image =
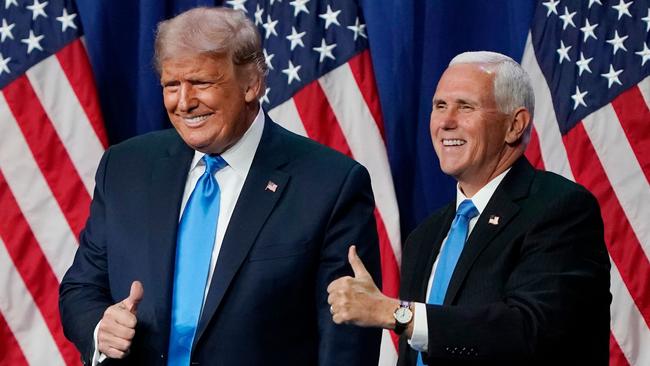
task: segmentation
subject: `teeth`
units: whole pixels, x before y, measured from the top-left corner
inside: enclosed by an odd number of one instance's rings
[[[210,116],[208,115],[200,115],[202,116],[186,117],[182,118],[187,122],[191,124],[194,124],[199,123],[205,120]]]
[[[460,146],[465,144],[466,142],[466,141],[458,139],[443,139],[442,142],[443,142],[443,146]]]

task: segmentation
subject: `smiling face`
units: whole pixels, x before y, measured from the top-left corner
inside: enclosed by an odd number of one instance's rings
[[[510,166],[523,150],[510,144],[514,141],[512,135],[513,117],[498,110],[493,91],[494,72],[489,71],[480,64],[456,64],[449,67],[442,75],[434,96],[430,122],[430,130],[434,148],[438,156],[442,171],[456,179],[465,195],[470,197],[491,180]]]
[[[220,154],[232,146],[242,137],[254,120],[259,107],[256,96],[260,86],[259,78],[241,75],[228,55],[219,56],[195,54],[163,60],[161,66],[161,83],[163,87],[164,104],[171,122],[182,138],[193,149],[207,153]]]

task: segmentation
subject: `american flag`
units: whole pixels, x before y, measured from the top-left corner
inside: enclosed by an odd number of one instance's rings
[[[78,244],[77,237],[85,222],[94,185],[94,172],[107,143],[91,70],[81,38],[82,30],[74,3],[70,0],[29,1],[5,0],[0,3],[0,175],[0,365],[75,365],[81,363],[77,350],[64,337],[58,313],[58,284],[71,263]]]
[[[398,209],[384,139],[383,124],[363,15],[357,1],[345,0],[271,0],[267,1],[245,0],[227,0],[226,5],[245,12],[258,27],[263,41],[264,52],[269,70],[266,92],[262,100],[263,106],[274,120],[290,130],[325,144],[357,160],[369,170],[376,203],[375,215],[380,242],[383,288],[384,293],[393,297],[398,296],[401,247]],[[397,358],[395,338],[388,331],[384,331],[380,364],[394,365]]]
[[[583,185],[595,194],[600,204],[605,225],[605,238],[612,264],[611,277],[611,314],[610,365],[650,365],[650,187],[648,178],[650,173],[650,61],[649,37],[650,25],[650,1],[644,0],[548,0],[537,4],[522,63],[531,76],[535,88],[536,104],[533,137],[526,156],[539,167],[556,172]]]

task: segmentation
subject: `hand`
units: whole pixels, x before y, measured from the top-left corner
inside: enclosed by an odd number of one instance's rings
[[[354,273],[354,277],[346,276],[333,281],[327,288],[329,294],[328,299],[334,323],[339,324],[353,324],[365,327],[379,327],[389,329],[393,329],[395,325],[394,312],[399,306],[399,301],[386,296],[378,289],[356,252],[356,248],[353,244],[349,250],[348,259]]]
[[[135,334],[135,329],[137,322],[136,314],[138,305],[142,299],[144,294],[144,290],[142,284],[138,281],[134,281],[131,286],[130,293],[128,297],[122,301],[107,308],[100,323],[97,334],[98,350],[110,358],[123,358],[128,354],[132,340]]]

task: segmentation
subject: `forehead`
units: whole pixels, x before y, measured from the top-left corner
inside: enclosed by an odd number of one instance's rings
[[[446,69],[441,78],[436,89],[434,98],[438,99],[443,98],[457,98],[483,100],[486,98],[493,98],[493,88],[494,72],[485,66],[480,64],[455,64]]]
[[[174,57],[164,59],[161,63],[161,78],[172,77],[181,77],[185,75],[213,75],[226,73],[233,70],[233,65],[231,59],[225,55],[210,55],[199,53]]]

